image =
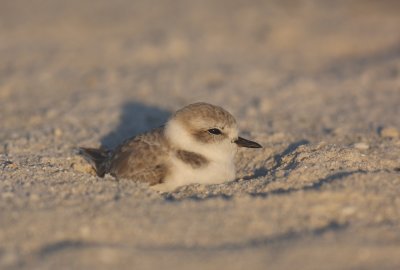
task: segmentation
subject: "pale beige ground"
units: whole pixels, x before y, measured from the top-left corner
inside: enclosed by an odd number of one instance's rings
[[[400,2],[356,0],[272,1],[203,0],[83,1],[0,1],[0,269],[400,269]],[[263,150],[244,150],[238,154],[238,180],[229,184],[213,186],[189,186],[163,197],[146,186],[127,181],[116,182],[110,177],[99,179],[91,175],[84,163],[72,153],[75,146],[113,146],[126,137],[159,125],[177,108],[200,99],[227,107],[238,119],[243,134],[263,144]]]

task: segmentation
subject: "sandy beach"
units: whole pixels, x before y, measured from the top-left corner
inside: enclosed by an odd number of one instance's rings
[[[0,269],[365,269],[400,269],[400,2],[393,0],[376,1],[360,0],[210,1],[181,0],[51,1],[6,1],[0,1]],[[127,180],[116,181],[110,176],[97,178],[88,164],[73,152],[77,146],[113,148],[127,138],[162,125],[175,110],[199,100],[223,106],[236,117],[242,135],[263,144],[263,149],[240,149],[236,157],[237,180],[221,185],[189,185],[167,194],[159,194],[145,184]]]

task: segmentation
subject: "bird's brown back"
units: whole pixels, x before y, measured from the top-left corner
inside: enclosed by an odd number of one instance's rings
[[[164,128],[162,127],[129,139],[119,146],[114,152],[111,160],[110,173],[117,178],[125,178],[148,183],[152,185],[158,184],[163,182],[168,173],[168,154],[169,146],[164,136]]]

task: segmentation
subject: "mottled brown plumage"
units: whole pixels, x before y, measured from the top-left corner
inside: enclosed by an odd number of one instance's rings
[[[164,128],[162,127],[150,132],[137,136],[126,141],[115,150],[111,158],[109,173],[117,178],[121,178],[134,179],[138,181],[146,182],[152,185],[158,184],[163,182],[168,173],[168,155],[170,150],[163,134]]]
[[[192,183],[214,184],[234,180],[235,170],[233,158],[238,146],[244,147],[259,148],[259,144],[239,137],[236,121],[230,113],[220,107],[205,103],[195,103],[178,110],[169,120],[165,126],[156,129],[129,139],[124,142],[113,151],[108,151],[100,149],[80,148],[80,154],[87,159],[95,169],[98,176],[102,177],[108,173],[117,178],[124,178],[147,183],[161,191],[170,191],[180,186]]]

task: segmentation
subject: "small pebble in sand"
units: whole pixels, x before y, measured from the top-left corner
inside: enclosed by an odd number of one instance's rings
[[[369,149],[369,145],[368,144],[363,142],[361,142],[353,144],[353,147],[360,150],[365,150]]]
[[[62,130],[59,128],[55,128],[53,132],[54,132],[54,136],[58,138],[62,136],[63,134]]]
[[[93,175],[97,175],[96,174],[94,170],[90,165],[86,163],[81,159],[79,157],[79,160],[75,159],[75,163],[74,161],[71,165],[71,167],[72,169],[78,172],[84,173],[88,173]]]
[[[393,138],[398,138],[400,137],[400,133],[396,128],[392,127],[385,127],[387,128],[382,128],[379,133],[381,137],[386,138],[390,138],[395,139]]]
[[[37,194],[30,194],[29,197],[30,201],[35,202],[39,201],[40,200],[40,196]]]
[[[2,165],[3,168],[5,168],[9,169],[14,170],[18,169],[18,165],[11,161],[6,161],[2,163],[0,163],[0,167]]]

